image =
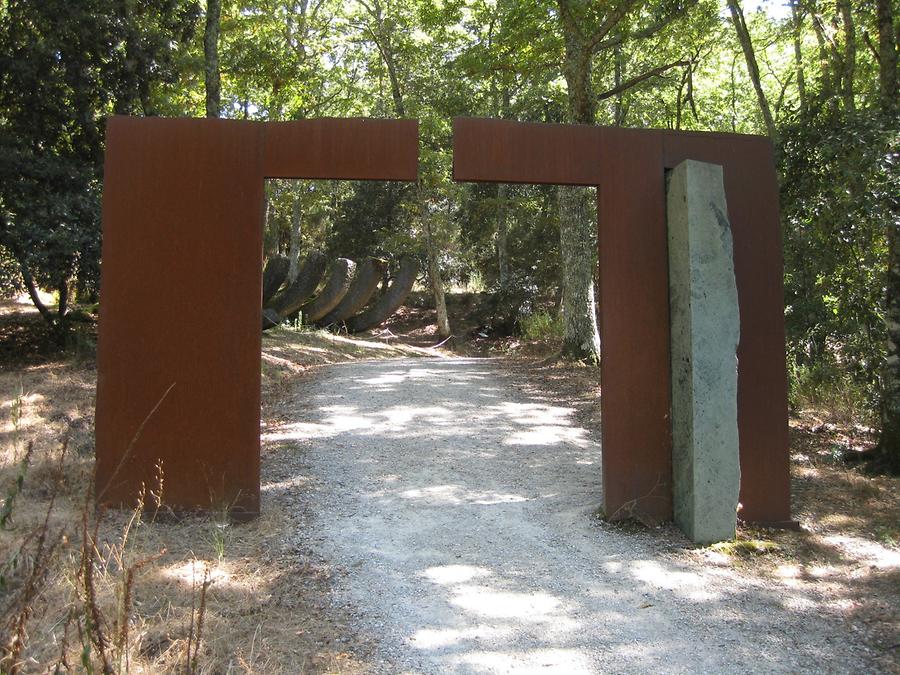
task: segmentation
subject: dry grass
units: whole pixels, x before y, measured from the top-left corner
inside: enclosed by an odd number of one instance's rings
[[[0,362],[0,489],[4,496],[15,487],[29,443],[33,449],[20,493],[15,495],[10,522],[0,533],[0,556],[5,586],[0,592],[0,601],[9,622],[1,636],[0,657],[16,653],[15,617],[22,617],[21,650],[15,663],[5,662],[2,671],[42,672],[62,664],[71,668],[121,672],[360,672],[366,668],[349,652],[364,653],[368,647],[353,640],[339,611],[328,606],[330,568],[309,552],[297,551],[283,536],[297,526],[296,495],[269,497],[264,487],[263,516],[249,524],[233,525],[225,517],[155,518],[149,513],[94,512],[89,498],[93,463],[93,415],[96,374],[93,357],[61,355],[43,342],[40,318],[27,305],[0,303]],[[264,424],[271,423],[281,396],[299,376],[317,365],[356,359],[420,355],[428,350],[331,335],[322,331],[276,330],[265,336],[262,359]],[[263,446],[263,464],[277,460],[282,448]],[[36,555],[41,532],[46,542],[41,555]],[[302,479],[291,490],[304,490]]]
[[[841,459],[847,451],[862,451],[874,445],[875,431],[847,417],[820,410],[804,410],[790,418],[792,513],[802,529],[777,531],[741,526],[735,541],[704,548],[684,546],[680,557],[689,564],[718,565],[757,578],[767,585],[790,587],[800,586],[821,597],[822,611],[837,613],[845,619],[849,630],[865,639],[885,672],[900,672],[900,477],[867,475],[861,467],[848,465]],[[528,375],[528,385],[574,409],[584,425],[597,426],[600,422],[600,385],[599,370],[556,362],[553,358],[524,356],[519,348],[507,360],[514,370]]]
[[[173,521],[146,517],[129,524],[134,514],[111,511],[90,522],[89,533],[96,527],[95,594],[112,639],[121,634],[123,594],[128,570],[133,570],[126,645],[114,667],[135,672],[190,672],[189,642],[199,672],[364,672],[368,646],[346,629],[346,617],[328,603],[330,566],[285,538],[285,533],[303,526],[304,477],[294,477],[286,488],[274,478],[280,457],[292,449],[274,445],[263,448],[263,473],[273,477],[263,490],[263,515],[252,523],[234,526],[217,517]],[[0,603],[5,609],[35,573],[34,539],[21,556],[14,556],[29,533],[41,530],[53,494],[57,500],[44,528],[50,534],[63,532],[43,584],[39,584],[26,625],[22,667],[27,673],[50,670],[63,654],[74,669],[81,665],[84,636],[76,629],[90,603],[85,602],[82,569],[84,505],[93,465],[93,400],[96,374],[91,356],[61,358],[41,341],[40,319],[26,308],[6,303],[0,307],[0,497],[14,484],[29,442],[34,454],[8,528],[0,531],[0,565],[5,565],[6,591],[0,591]],[[693,564],[722,565],[774,585],[814,587],[881,656],[885,671],[898,668],[900,608],[900,478],[868,476],[838,460],[845,450],[870,447],[873,430],[809,410],[791,419],[793,511],[803,530],[774,532],[743,528],[734,543],[716,548],[683,548],[682,557]],[[262,360],[264,424],[278,425],[285,392],[319,365],[356,359],[431,354],[429,350],[397,344],[396,334],[384,333],[381,339],[362,340],[320,332],[279,330],[265,336]],[[600,421],[598,371],[539,358],[540,345],[507,344],[510,368],[529,377],[515,386],[534,387],[574,408],[583,423],[595,427]],[[201,640],[195,641],[201,603],[203,620]],[[206,574],[210,582],[202,603],[200,596]],[[422,335],[421,344],[433,344],[433,335]],[[99,665],[96,648],[88,656]]]

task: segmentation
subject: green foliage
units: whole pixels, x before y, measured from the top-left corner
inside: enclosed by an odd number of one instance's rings
[[[789,404],[792,410],[811,409],[826,410],[848,420],[864,419],[867,423],[873,421],[873,392],[870,384],[836,361],[833,352],[828,352],[815,360],[797,356],[792,349],[788,351]]]
[[[99,200],[101,185],[104,117],[111,113],[152,112],[151,84],[175,77],[171,57],[179,40],[189,40],[198,14],[197,2],[182,0],[146,0],[142,2],[120,2],[116,0],[86,0],[74,3],[61,0],[10,0],[0,30],[0,243],[28,272],[38,286],[58,290],[61,299],[56,322],[64,328],[65,299],[71,280],[77,276],[79,290],[88,293],[97,287],[99,261]]]
[[[21,276],[18,263],[9,250],[0,245],[0,298],[11,298],[16,296],[23,291]]]
[[[784,227],[786,320],[792,370],[803,380],[821,388],[829,376],[834,387],[865,390],[870,405],[877,399],[879,369],[883,359],[886,336],[882,306],[886,267],[886,232],[895,226],[892,203],[900,193],[900,173],[898,165],[900,142],[896,126],[886,124],[880,116],[860,112],[822,114],[813,118],[799,116],[783,127],[780,154],[783,181],[781,197]]]
[[[337,207],[332,231],[325,247],[331,255],[348,257],[358,260],[371,256],[393,258],[403,253],[416,251],[417,246],[411,237],[415,195],[415,186],[407,183],[399,183],[366,181],[351,183],[343,194]]]
[[[545,311],[539,311],[520,318],[519,322],[520,330],[523,337],[528,340],[551,340],[562,339],[564,335],[564,326],[561,316]]]
[[[455,216],[460,233],[462,248],[467,254],[466,266],[461,270],[460,282],[466,282],[470,276],[479,275],[490,292],[499,291],[497,256],[497,224],[501,208],[506,209],[508,232],[507,250],[511,280],[510,286],[521,293],[522,300],[539,304],[552,300],[557,296],[559,284],[559,221],[556,206],[556,186],[508,185],[506,202],[499,201],[497,185],[473,184],[461,191]]]

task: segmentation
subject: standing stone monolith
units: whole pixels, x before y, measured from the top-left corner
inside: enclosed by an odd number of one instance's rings
[[[676,524],[696,543],[706,544],[734,538],[740,483],[739,444],[737,417],[737,347],[740,335],[740,319],[733,261],[732,233],[727,213],[722,166],[687,159],[670,173],[667,197],[670,293],[674,515]]]

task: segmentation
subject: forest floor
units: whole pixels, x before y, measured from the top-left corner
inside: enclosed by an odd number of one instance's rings
[[[383,655],[376,635],[360,627],[359,608],[341,601],[341,585],[359,569],[325,554],[328,548],[297,535],[315,536],[314,494],[321,476],[313,475],[309,445],[284,435],[285,426],[296,422],[296,392],[314,389],[329,365],[353,360],[455,354],[428,348],[441,342],[423,322],[430,312],[408,308],[391,325],[362,340],[316,332],[280,330],[265,339],[263,355],[263,515],[255,523],[234,526],[215,516],[174,522],[143,519],[124,536],[131,514],[103,513],[98,528],[99,570],[94,581],[99,622],[111,636],[122,634],[116,608],[128,565],[153,558],[134,572],[132,620],[128,622],[126,651],[133,670],[178,670],[196,639],[196,621],[202,609],[204,621],[197,660],[199,672],[366,672],[378,669]],[[900,672],[900,479],[869,476],[839,461],[843,450],[871,446],[873,430],[827,411],[805,410],[791,416],[793,510],[802,530],[775,532],[742,527],[736,542],[709,548],[693,547],[671,527],[611,526],[585,519],[599,538],[628,542],[626,548],[650,546],[651,561],[686,574],[734,575],[756,589],[781,588],[785,597],[801,598],[791,611],[807,620],[843,628],[828,648],[838,659],[853,658],[867,671]],[[39,593],[32,599],[27,627],[26,670],[45,670],[65,651],[70,664],[80,662],[83,636],[76,634],[75,621],[89,604],[80,592],[81,522],[94,516],[83,504],[92,469],[95,368],[89,328],[74,350],[61,357],[46,337],[38,315],[26,305],[0,304],[0,482],[4,493],[13,485],[26,447],[33,442],[31,461],[8,528],[0,533],[0,561],[16,560],[4,569],[0,597],[7,620],[15,616],[15,599],[36,568],[34,555],[13,555],[44,519],[52,495],[57,495],[48,529],[66,531]],[[596,430],[600,420],[596,370],[555,363],[551,345],[478,337],[476,321],[465,328],[470,338],[455,343],[456,354],[491,353],[497,369],[507,372],[522,396],[540,397],[542,405],[568,408],[577,427]],[[634,613],[651,611],[668,584],[690,581],[686,576],[643,580],[653,598],[641,602]],[[803,643],[803,626],[797,625],[793,638]],[[203,593],[204,574],[212,581]],[[59,459],[64,439],[68,451]]]

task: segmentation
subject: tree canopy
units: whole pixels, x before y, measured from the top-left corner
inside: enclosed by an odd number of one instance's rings
[[[266,253],[294,256],[316,249],[347,256],[416,254],[436,297],[448,286],[475,285],[498,296],[497,327],[512,331],[523,317],[539,311],[563,315],[568,350],[574,358],[596,358],[592,279],[596,265],[590,195],[581,189],[453,184],[450,119],[462,114],[523,120],[766,134],[775,145],[782,187],[788,356],[795,402],[822,382],[841,381],[863,407],[891,416],[886,401],[897,399],[897,427],[900,431],[900,355],[900,287],[898,143],[897,20],[891,0],[791,0],[759,6],[736,0],[587,1],[580,0],[210,0],[3,0],[0,11],[0,288],[27,287],[47,319],[63,332],[69,298],[97,295],[104,118],[111,114],[214,116],[264,121],[326,116],[415,117],[421,121],[422,171],[419,185],[271,181],[268,186]],[[38,287],[56,292],[56,308],[40,303]]]

